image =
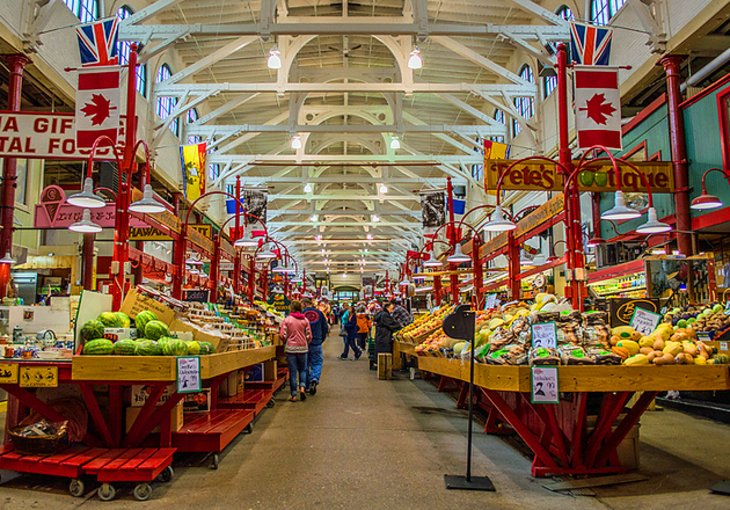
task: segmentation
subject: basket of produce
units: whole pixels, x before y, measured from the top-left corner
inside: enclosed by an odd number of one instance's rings
[[[10,429],[8,433],[15,450],[21,453],[32,454],[49,454],[57,451],[67,443],[67,421],[59,422],[51,422],[44,419],[25,426],[21,425]]]

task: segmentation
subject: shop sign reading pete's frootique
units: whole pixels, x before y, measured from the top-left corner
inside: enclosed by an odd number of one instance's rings
[[[563,177],[559,174],[557,165],[544,161],[528,161],[514,165],[503,177],[501,190],[528,190],[563,191]],[[611,162],[602,161],[588,166],[576,178],[581,192],[611,192],[617,189],[615,176]],[[645,176],[653,193],[672,193],[675,188],[671,163],[665,162],[632,162]],[[516,161],[506,160],[486,160],[484,176],[486,188],[492,191],[496,190],[499,177]],[[619,163],[621,178],[621,188],[625,191],[646,191],[640,176],[628,167]],[[574,161],[574,166],[579,163]]]

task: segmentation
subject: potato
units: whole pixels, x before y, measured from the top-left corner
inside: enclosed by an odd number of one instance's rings
[[[651,351],[651,352],[647,354],[648,361],[651,363],[655,359],[657,355],[657,351]]]

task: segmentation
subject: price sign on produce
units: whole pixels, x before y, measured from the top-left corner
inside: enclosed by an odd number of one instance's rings
[[[558,367],[531,367],[531,402],[537,404],[555,404],[559,403]]]
[[[485,305],[485,310],[490,310],[496,308],[498,305],[497,294],[495,293],[491,293],[487,295]]]
[[[662,317],[662,315],[649,311],[639,307],[635,307],[634,313],[630,322],[630,326],[643,335],[650,335],[657,327]]]
[[[201,391],[202,386],[200,372],[200,357],[177,357],[177,393],[196,393]]]
[[[557,348],[557,328],[555,322],[547,322],[545,323],[536,323],[531,326],[532,334],[532,347],[537,348],[541,347],[548,348]]]

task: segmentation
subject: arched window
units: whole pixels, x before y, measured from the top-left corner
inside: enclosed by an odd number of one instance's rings
[[[96,20],[99,16],[99,5],[98,0],[64,0],[64,2],[71,11],[79,18],[81,22],[86,23]]]
[[[495,109],[494,118],[498,123],[505,124],[505,115],[504,111],[499,109]],[[499,136],[494,136],[490,137],[490,140],[495,142],[504,143],[505,141],[505,137],[501,135],[497,135]]]
[[[531,118],[534,114],[534,98],[531,96],[526,96],[522,97],[516,97],[514,100],[514,105],[521,116],[525,118]],[[529,65],[526,64],[522,66],[519,72],[519,76],[526,81],[530,83],[535,83],[533,72]],[[522,129],[516,119],[513,118],[512,125],[513,136],[517,136]]]
[[[611,18],[616,15],[616,14],[627,0],[591,0],[590,7],[590,20],[597,25],[604,25],[608,24]]]
[[[136,73],[136,88],[139,93],[146,97],[147,68],[145,63],[137,66]],[[120,65],[128,65],[131,51],[131,42],[119,40],[118,43],[118,53]],[[133,14],[133,11],[127,6],[121,6],[117,12],[118,18],[122,20],[127,18]]]
[[[186,117],[186,124],[190,124],[198,120],[199,116],[197,109],[193,108],[188,111]],[[202,137],[198,135],[189,135],[187,141],[188,144],[197,144],[202,141]]]
[[[161,120],[167,118],[173,111],[178,102],[177,98],[168,96],[157,96],[155,106],[155,111]],[[172,73],[170,67],[166,64],[162,64],[158,70],[156,79],[156,83],[160,83],[171,77]],[[170,130],[177,136],[179,136],[179,129],[180,125],[178,116],[169,126]]]
[[[209,166],[209,174],[210,182],[213,182],[219,178],[221,169],[220,168],[220,164],[216,163],[211,163]],[[234,203],[235,205],[235,200]]]
[[[546,98],[554,91],[557,86],[557,75],[551,75],[543,77],[543,89],[544,97]],[[565,20],[570,21],[574,20],[574,15],[571,9],[567,5],[563,5],[557,9],[556,14]]]

